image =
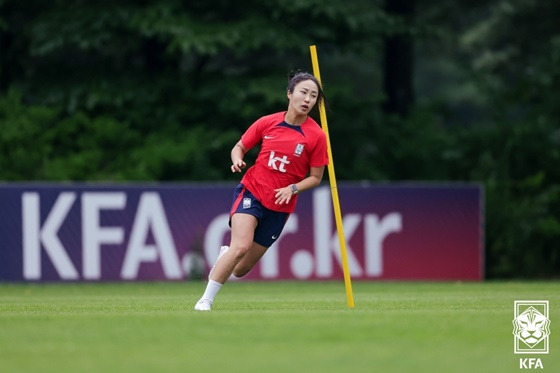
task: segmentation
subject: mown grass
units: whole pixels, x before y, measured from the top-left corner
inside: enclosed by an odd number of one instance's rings
[[[519,370],[519,355],[514,355],[512,325],[514,300],[549,300],[551,325],[550,354],[540,356],[546,370],[560,370],[560,352],[557,341],[556,322],[560,322],[560,282],[412,283],[358,282],[353,283],[355,309],[347,308],[344,284],[336,282],[230,282],[222,289],[211,312],[203,313],[193,311],[192,307],[204,289],[205,283],[48,284],[0,284],[0,372],[7,372],[366,372],[509,372]]]

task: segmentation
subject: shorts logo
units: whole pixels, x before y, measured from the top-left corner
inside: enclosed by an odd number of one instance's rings
[[[514,340],[514,354],[548,354],[550,329],[549,310],[549,301],[514,301],[514,308],[513,330]]]
[[[251,198],[246,198],[248,197],[244,198],[243,199],[243,209],[246,209],[251,208]]]
[[[299,156],[303,153],[304,147],[304,145],[302,144],[297,144],[296,149],[295,147],[294,155]]]

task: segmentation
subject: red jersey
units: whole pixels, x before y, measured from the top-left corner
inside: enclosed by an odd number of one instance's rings
[[[271,210],[292,213],[295,208],[297,201],[297,195],[293,196],[288,204],[275,204],[276,199],[274,190],[294,184],[304,179],[307,175],[311,167],[320,167],[328,164],[328,158],[326,137],[322,129],[310,116],[299,126],[288,125],[284,120],[285,111],[262,117],[252,124],[243,135],[241,141],[247,151],[261,142],[261,149],[254,165],[248,169],[241,182],[265,207]]]

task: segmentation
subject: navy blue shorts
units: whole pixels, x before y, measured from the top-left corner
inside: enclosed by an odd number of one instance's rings
[[[277,239],[280,235],[289,217],[289,213],[273,211],[263,206],[255,197],[243,184],[239,184],[234,192],[233,199],[233,203],[230,212],[230,227],[231,225],[231,216],[235,213],[245,213],[255,216],[258,222],[257,226],[255,229],[253,241],[267,248],[271,246]]]

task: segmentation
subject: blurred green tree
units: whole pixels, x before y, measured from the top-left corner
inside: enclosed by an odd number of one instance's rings
[[[438,25],[428,31],[434,38],[423,38],[419,42],[426,52],[417,77],[421,91],[425,93],[416,108],[435,116],[433,122],[447,123],[444,127],[433,126],[448,140],[423,159],[433,161],[450,180],[468,180],[484,183],[486,192],[486,228],[487,276],[492,277],[531,277],[560,275],[560,249],[556,243],[560,237],[560,170],[557,166],[560,160],[560,96],[554,93],[560,89],[559,47],[560,33],[556,20],[560,14],[560,3],[528,0],[490,2],[478,0],[433,5],[422,13],[423,22]],[[427,128],[426,121],[421,121],[417,127]],[[436,90],[432,88],[434,81],[439,83]],[[437,137],[433,130],[429,138]],[[429,145],[428,141],[418,143]]]
[[[375,43],[388,21],[376,3],[363,0],[354,2],[309,0],[294,2],[284,0],[233,2],[228,1],[188,2],[173,0],[145,1],[90,1],[21,2],[6,0],[2,3],[0,37],[4,57],[0,65],[0,82],[3,93],[12,88],[20,92],[23,103],[54,108],[70,130],[57,126],[49,131],[59,131],[45,141],[71,135],[73,153],[55,145],[35,174],[0,176],[4,178],[64,179],[199,180],[220,180],[230,177],[228,156],[230,148],[247,126],[263,114],[286,109],[285,76],[292,69],[310,69],[309,44],[321,44],[339,65],[332,65],[331,72],[342,67],[358,80],[371,70],[371,60],[354,58],[359,55],[370,56],[375,55]],[[75,158],[85,158],[90,165],[100,159],[90,154],[91,142],[101,140],[92,134],[97,118],[112,118],[111,130],[107,136],[127,139],[127,143],[106,160],[107,164],[92,172],[78,172]],[[353,119],[355,129],[367,129],[370,108],[342,115]],[[352,84],[331,89],[327,82],[328,95],[335,102],[340,97],[351,94]],[[353,95],[353,105],[363,105],[372,101],[366,96]],[[61,172],[47,172],[40,167],[59,168]],[[3,126],[16,125],[12,118],[6,118]],[[88,118],[92,125],[84,125],[83,118]],[[89,139],[83,142],[76,141],[82,136]]]

